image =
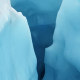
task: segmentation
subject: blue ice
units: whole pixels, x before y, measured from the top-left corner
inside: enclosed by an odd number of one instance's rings
[[[1,1],[0,2],[0,7],[1,5],[0,10],[0,80],[37,80],[38,77],[36,68],[37,62],[37,61],[34,51],[32,43],[31,36],[29,28],[27,21],[27,20],[22,14],[22,13],[16,11],[9,5],[11,4],[6,3],[5,0]]]

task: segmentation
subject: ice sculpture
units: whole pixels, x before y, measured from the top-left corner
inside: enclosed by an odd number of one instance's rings
[[[7,0],[0,0],[0,80],[37,80],[38,76],[37,77],[37,72],[36,68],[37,62],[36,58],[32,44],[30,32],[28,24],[26,19],[21,13],[14,10],[7,1],[8,1],[10,0],[5,1]]]
[[[63,0],[61,7],[58,13],[56,22],[56,26],[54,34],[53,39],[54,42],[52,46],[46,49],[45,57],[46,71],[45,76],[43,80],[80,80],[80,1],[78,0]]]

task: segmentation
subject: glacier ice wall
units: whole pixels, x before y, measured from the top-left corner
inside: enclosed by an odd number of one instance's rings
[[[32,43],[31,36],[29,28],[27,21],[27,20],[21,13],[16,11],[12,8],[11,7],[5,0],[2,1],[0,0],[0,80],[37,80],[38,77],[36,68],[37,62],[33,47]]]
[[[28,19],[29,18],[28,22],[30,26],[43,25],[49,24],[47,25],[52,24],[54,23],[52,22],[55,22],[58,9],[59,11],[59,7],[61,4],[62,0],[55,0],[57,1],[53,0],[43,0],[45,1],[41,0],[11,0],[11,3],[12,7],[16,8],[16,10],[22,12],[25,17],[26,15]]]
[[[43,79],[44,80],[80,80],[80,58],[79,60],[80,53],[79,55],[80,49],[79,50],[80,42],[80,22],[79,24],[80,18],[80,14],[79,16],[80,10],[80,1],[78,0],[63,0],[63,2],[61,0],[56,1],[52,0],[43,0],[45,1],[39,0],[41,1],[33,0],[17,0],[11,1],[13,7],[18,11],[22,12],[23,14],[16,12],[12,7],[11,9],[9,0],[6,1],[6,3],[5,0],[4,1],[0,1],[1,2],[0,5],[0,38],[0,61],[1,65],[0,66],[0,79],[3,80],[11,80],[11,79],[15,80],[19,79],[20,80],[37,80],[38,76],[37,77],[36,65],[38,66],[39,74],[40,74],[39,77],[41,76],[42,72],[43,70],[44,72],[44,53],[46,53],[45,56],[45,75]],[[34,47],[34,51],[33,48],[31,38],[31,36],[32,34],[32,38]],[[55,27],[55,19],[56,21],[56,25],[55,32],[53,27]],[[35,49],[37,60],[36,59],[34,52]],[[62,4],[60,10],[59,9],[61,2],[62,2]],[[52,46],[50,42],[51,41],[54,42]],[[45,47],[48,47],[49,45],[50,47],[45,50]],[[59,10],[58,15],[57,15],[57,11]],[[31,29],[31,35],[29,34]],[[52,41],[52,37],[50,36],[53,36],[53,41]],[[30,30],[28,25],[29,22]],[[28,23],[26,19],[27,17],[28,21]],[[26,18],[24,16],[23,18],[23,15],[26,16]],[[56,14],[57,16],[57,20],[56,18]],[[52,35],[53,33],[54,31],[54,35]],[[37,65],[37,61],[38,59],[38,63]],[[46,37],[44,36],[49,35]],[[53,4],[54,2],[54,6]]]
[[[62,0],[43,0],[45,1],[41,0],[11,0],[11,4],[13,8],[14,7],[17,11],[22,12],[23,15],[26,16],[26,17],[28,21],[28,22],[31,32],[33,44],[36,56],[37,56],[37,62],[38,60],[37,67],[39,77],[43,76],[41,75],[44,71],[44,62],[45,48],[50,46],[51,44],[52,46],[53,40],[53,34],[55,26],[55,24],[57,13],[60,7]]]
[[[53,37],[53,41],[54,41],[53,45],[46,49],[45,58],[45,64],[46,72],[43,80],[80,80],[80,13],[79,15],[80,11],[80,1],[78,0],[63,0],[62,4],[57,16],[56,25],[55,31]]]

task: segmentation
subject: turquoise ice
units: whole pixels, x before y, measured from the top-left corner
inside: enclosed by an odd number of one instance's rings
[[[5,2],[5,0],[2,1],[0,0],[0,80],[37,80],[38,76],[37,75],[36,66],[37,62],[33,47],[29,28],[27,21],[27,19],[22,15],[23,14],[19,12],[19,13],[13,9],[10,5],[10,3]]]
[[[43,80],[80,80],[80,1],[78,0],[63,0],[62,4],[57,16],[56,22],[56,26],[55,31],[53,37],[53,41],[54,41],[53,45],[46,49],[45,57],[46,71],[45,76]]]
[[[59,9],[59,7],[61,4],[62,0],[11,0],[11,3],[12,7],[13,7],[18,11],[22,12],[28,19],[29,17],[29,21],[28,21],[30,26],[43,25],[50,25],[55,23],[57,13]]]

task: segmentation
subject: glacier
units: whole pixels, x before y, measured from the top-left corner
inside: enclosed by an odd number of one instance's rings
[[[0,80],[80,80],[80,53],[79,55],[80,49],[79,50],[80,47],[80,1],[78,0],[0,0]]]
[[[0,80],[38,80],[37,70],[36,68],[37,64],[37,60],[35,54],[32,43],[30,31],[27,21],[27,19],[23,16],[21,12],[18,12],[11,7],[10,2],[9,0],[5,1],[7,0],[0,0]]]
[[[53,41],[53,35],[55,27],[56,24],[55,24],[57,13],[59,9],[62,2],[62,0],[55,0],[57,1],[53,0],[43,0],[45,1],[41,0],[11,0],[11,6],[19,12],[22,12],[23,15],[26,16],[29,26],[31,33],[33,44],[35,52],[37,59],[37,68],[39,80],[41,80],[40,77],[41,79],[44,75],[45,69],[44,60],[45,52],[45,48],[46,48],[52,45]]]
[[[57,13],[59,9],[59,7],[61,4],[62,0],[55,0],[57,1],[53,0],[43,0],[45,1],[41,0],[11,0],[11,6],[13,7],[18,11],[22,12],[24,16],[26,16],[28,20],[29,17],[28,24],[29,22],[29,26],[44,25],[48,25],[53,24],[54,21],[55,23]]]
[[[58,13],[56,21],[56,25],[53,37],[53,41],[54,41],[53,45],[52,45],[48,48],[46,49],[45,56],[45,69],[46,69],[44,78],[42,79],[45,80],[80,80],[80,1],[78,0],[63,0],[62,4]]]

